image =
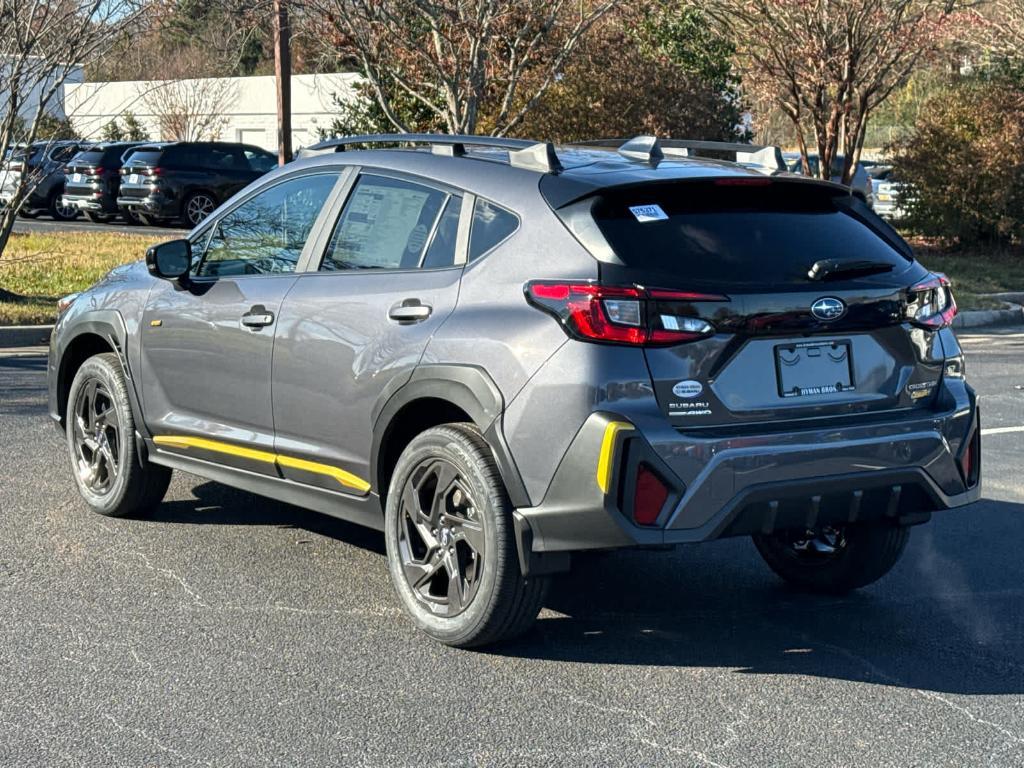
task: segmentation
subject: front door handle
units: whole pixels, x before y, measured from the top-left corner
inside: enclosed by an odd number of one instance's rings
[[[275,316],[262,305],[255,305],[241,318],[241,322],[244,326],[255,329],[263,328],[272,324]]]
[[[389,318],[400,323],[411,323],[423,321],[429,317],[432,311],[432,306],[421,303],[419,299],[411,298],[413,299],[407,299],[391,307],[388,314]]]

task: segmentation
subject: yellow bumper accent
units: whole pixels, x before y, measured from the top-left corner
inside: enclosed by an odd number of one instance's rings
[[[370,489],[370,483],[344,470],[333,466],[222,442],[199,437],[163,435],[153,437],[155,445],[182,449],[195,448],[239,457],[255,461],[273,464],[332,477],[342,485],[366,494]]]
[[[634,429],[633,425],[627,422],[614,421],[607,424],[603,437],[599,455],[596,473],[596,480],[598,487],[606,494],[610,491],[611,482],[614,465],[613,461],[616,436],[619,432]]]

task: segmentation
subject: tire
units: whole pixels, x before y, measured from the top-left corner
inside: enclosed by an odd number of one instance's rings
[[[85,218],[89,221],[96,224],[106,224],[112,222],[114,218],[114,216],[106,214],[99,214],[88,211],[84,213]]]
[[[30,210],[23,210],[18,211],[18,216],[22,218],[30,219],[34,219],[38,218],[39,214],[38,212]]]
[[[186,197],[182,205],[181,214],[182,221],[189,227],[196,227],[217,208],[217,200],[213,195],[204,191],[197,191]]]
[[[73,473],[79,491],[89,508],[102,515],[115,517],[142,516],[152,511],[163,499],[171,479],[171,469],[153,464],[140,462],[133,415],[121,364],[115,353],[105,353],[89,358],[76,373],[69,392],[66,425],[67,445]]]
[[[824,529],[836,533],[836,538],[823,541],[824,532],[814,539],[799,539],[807,533],[793,532],[754,536],[754,542],[763,559],[776,574],[789,583],[803,590],[828,594],[842,594],[874,583],[888,573],[899,560],[910,537],[910,528],[881,523],[848,526],[843,529]]]
[[[385,515],[385,538],[390,576],[405,611],[422,632],[447,645],[462,648],[489,645],[515,637],[530,629],[543,604],[549,583],[548,577],[522,577],[513,530],[512,506],[489,447],[473,424],[458,423],[429,429],[412,440],[399,458],[390,482]],[[437,498],[444,498],[449,515],[434,514]],[[452,579],[453,565],[460,575]]]
[[[65,208],[61,201],[63,193],[61,189],[50,196],[48,204],[48,211],[52,219],[56,221],[72,221],[78,217],[79,211],[75,208]]]
[[[137,226],[142,224],[142,222],[137,214],[127,209],[121,209],[120,213],[125,223],[131,226]]]

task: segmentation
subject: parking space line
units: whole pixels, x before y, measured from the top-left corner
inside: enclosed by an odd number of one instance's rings
[[[1009,427],[1005,427],[983,428],[981,431],[982,436],[996,435],[1000,434],[1020,432],[1024,432],[1024,426],[1013,426]]]

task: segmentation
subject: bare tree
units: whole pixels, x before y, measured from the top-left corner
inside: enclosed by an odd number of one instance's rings
[[[798,138],[805,170],[809,168],[805,129],[812,133],[819,160],[818,176],[830,178],[834,159],[843,152],[842,179],[849,184],[860,157],[868,121],[873,111],[904,83],[953,25],[957,0],[699,0],[699,4],[718,20],[722,29],[735,40],[744,72],[744,83],[755,101],[775,103],[791,122]]]
[[[0,161],[6,159],[15,144],[34,142],[47,116],[62,111],[61,99],[65,83],[78,71],[78,65],[88,63],[103,55],[138,13],[138,0],[0,0],[0,154]],[[7,177],[6,204],[0,215],[0,256],[2,256],[18,211],[39,180],[23,174]]]
[[[556,79],[581,40],[595,22],[618,4],[618,0],[393,0],[310,0],[307,12],[322,17],[331,33],[324,41],[332,58],[353,61],[367,80],[370,93],[390,123],[400,132],[410,131],[409,111],[424,113],[450,133],[472,133],[481,129],[498,136],[513,130]]]
[[[147,110],[157,118],[162,140],[188,141],[210,140],[219,138],[226,119],[224,114],[234,103],[237,98],[237,89],[234,81],[227,78],[193,78],[189,79],[170,79],[156,82],[140,97]]]
[[[1019,62],[1024,56],[1024,0],[991,0],[975,17],[977,29],[982,33],[978,37],[996,54]]]

